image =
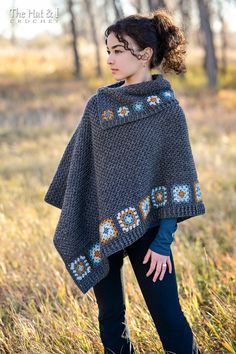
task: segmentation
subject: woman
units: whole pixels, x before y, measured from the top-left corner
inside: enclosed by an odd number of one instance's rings
[[[126,354],[134,353],[125,316],[125,305],[123,271],[123,258],[129,257],[139,285],[161,340],[165,353],[185,354],[200,353],[191,329],[181,309],[179,301],[173,257],[170,246],[178,223],[195,216],[206,213],[191,148],[185,116],[168,81],[160,74],[152,74],[151,69],[161,67],[164,72],[173,71],[177,73],[184,72],[185,39],[180,29],[174,25],[166,11],[155,11],[149,17],[139,14],[126,17],[109,26],[105,32],[108,57],[107,62],[115,78],[119,82],[101,88],[89,99],[80,122],[69,142],[44,200],[61,209],[61,214],[54,237],[54,244],[65,263],[67,269],[80,289],[84,294],[92,287],[99,309],[98,319],[101,339],[105,353]]]

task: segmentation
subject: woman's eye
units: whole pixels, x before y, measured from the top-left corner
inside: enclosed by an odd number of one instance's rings
[[[117,54],[118,53],[122,53],[122,51],[118,50],[113,51]],[[110,53],[110,51],[107,51],[108,56]]]

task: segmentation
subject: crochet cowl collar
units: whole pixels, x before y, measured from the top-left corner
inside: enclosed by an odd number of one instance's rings
[[[157,112],[166,107],[166,105],[173,103],[173,101],[177,101],[175,97],[174,92],[168,80],[164,79],[161,74],[152,74],[152,80],[123,86],[124,80],[118,82],[107,86],[101,87],[97,90],[97,97],[99,117],[101,127],[104,129],[148,116]]]

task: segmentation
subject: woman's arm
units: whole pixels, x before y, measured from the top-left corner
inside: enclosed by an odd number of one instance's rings
[[[170,247],[173,240],[173,235],[177,228],[177,219],[175,218],[163,218],[165,219],[160,219],[160,226],[158,230],[158,232],[155,238],[150,245],[150,249],[155,252],[162,255],[166,256],[170,256]]]

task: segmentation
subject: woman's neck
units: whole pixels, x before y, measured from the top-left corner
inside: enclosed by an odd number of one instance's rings
[[[126,78],[124,84],[119,87],[127,86],[131,84],[134,84],[143,82],[150,81],[152,80],[152,76],[151,72],[147,72],[137,75],[133,75]]]

